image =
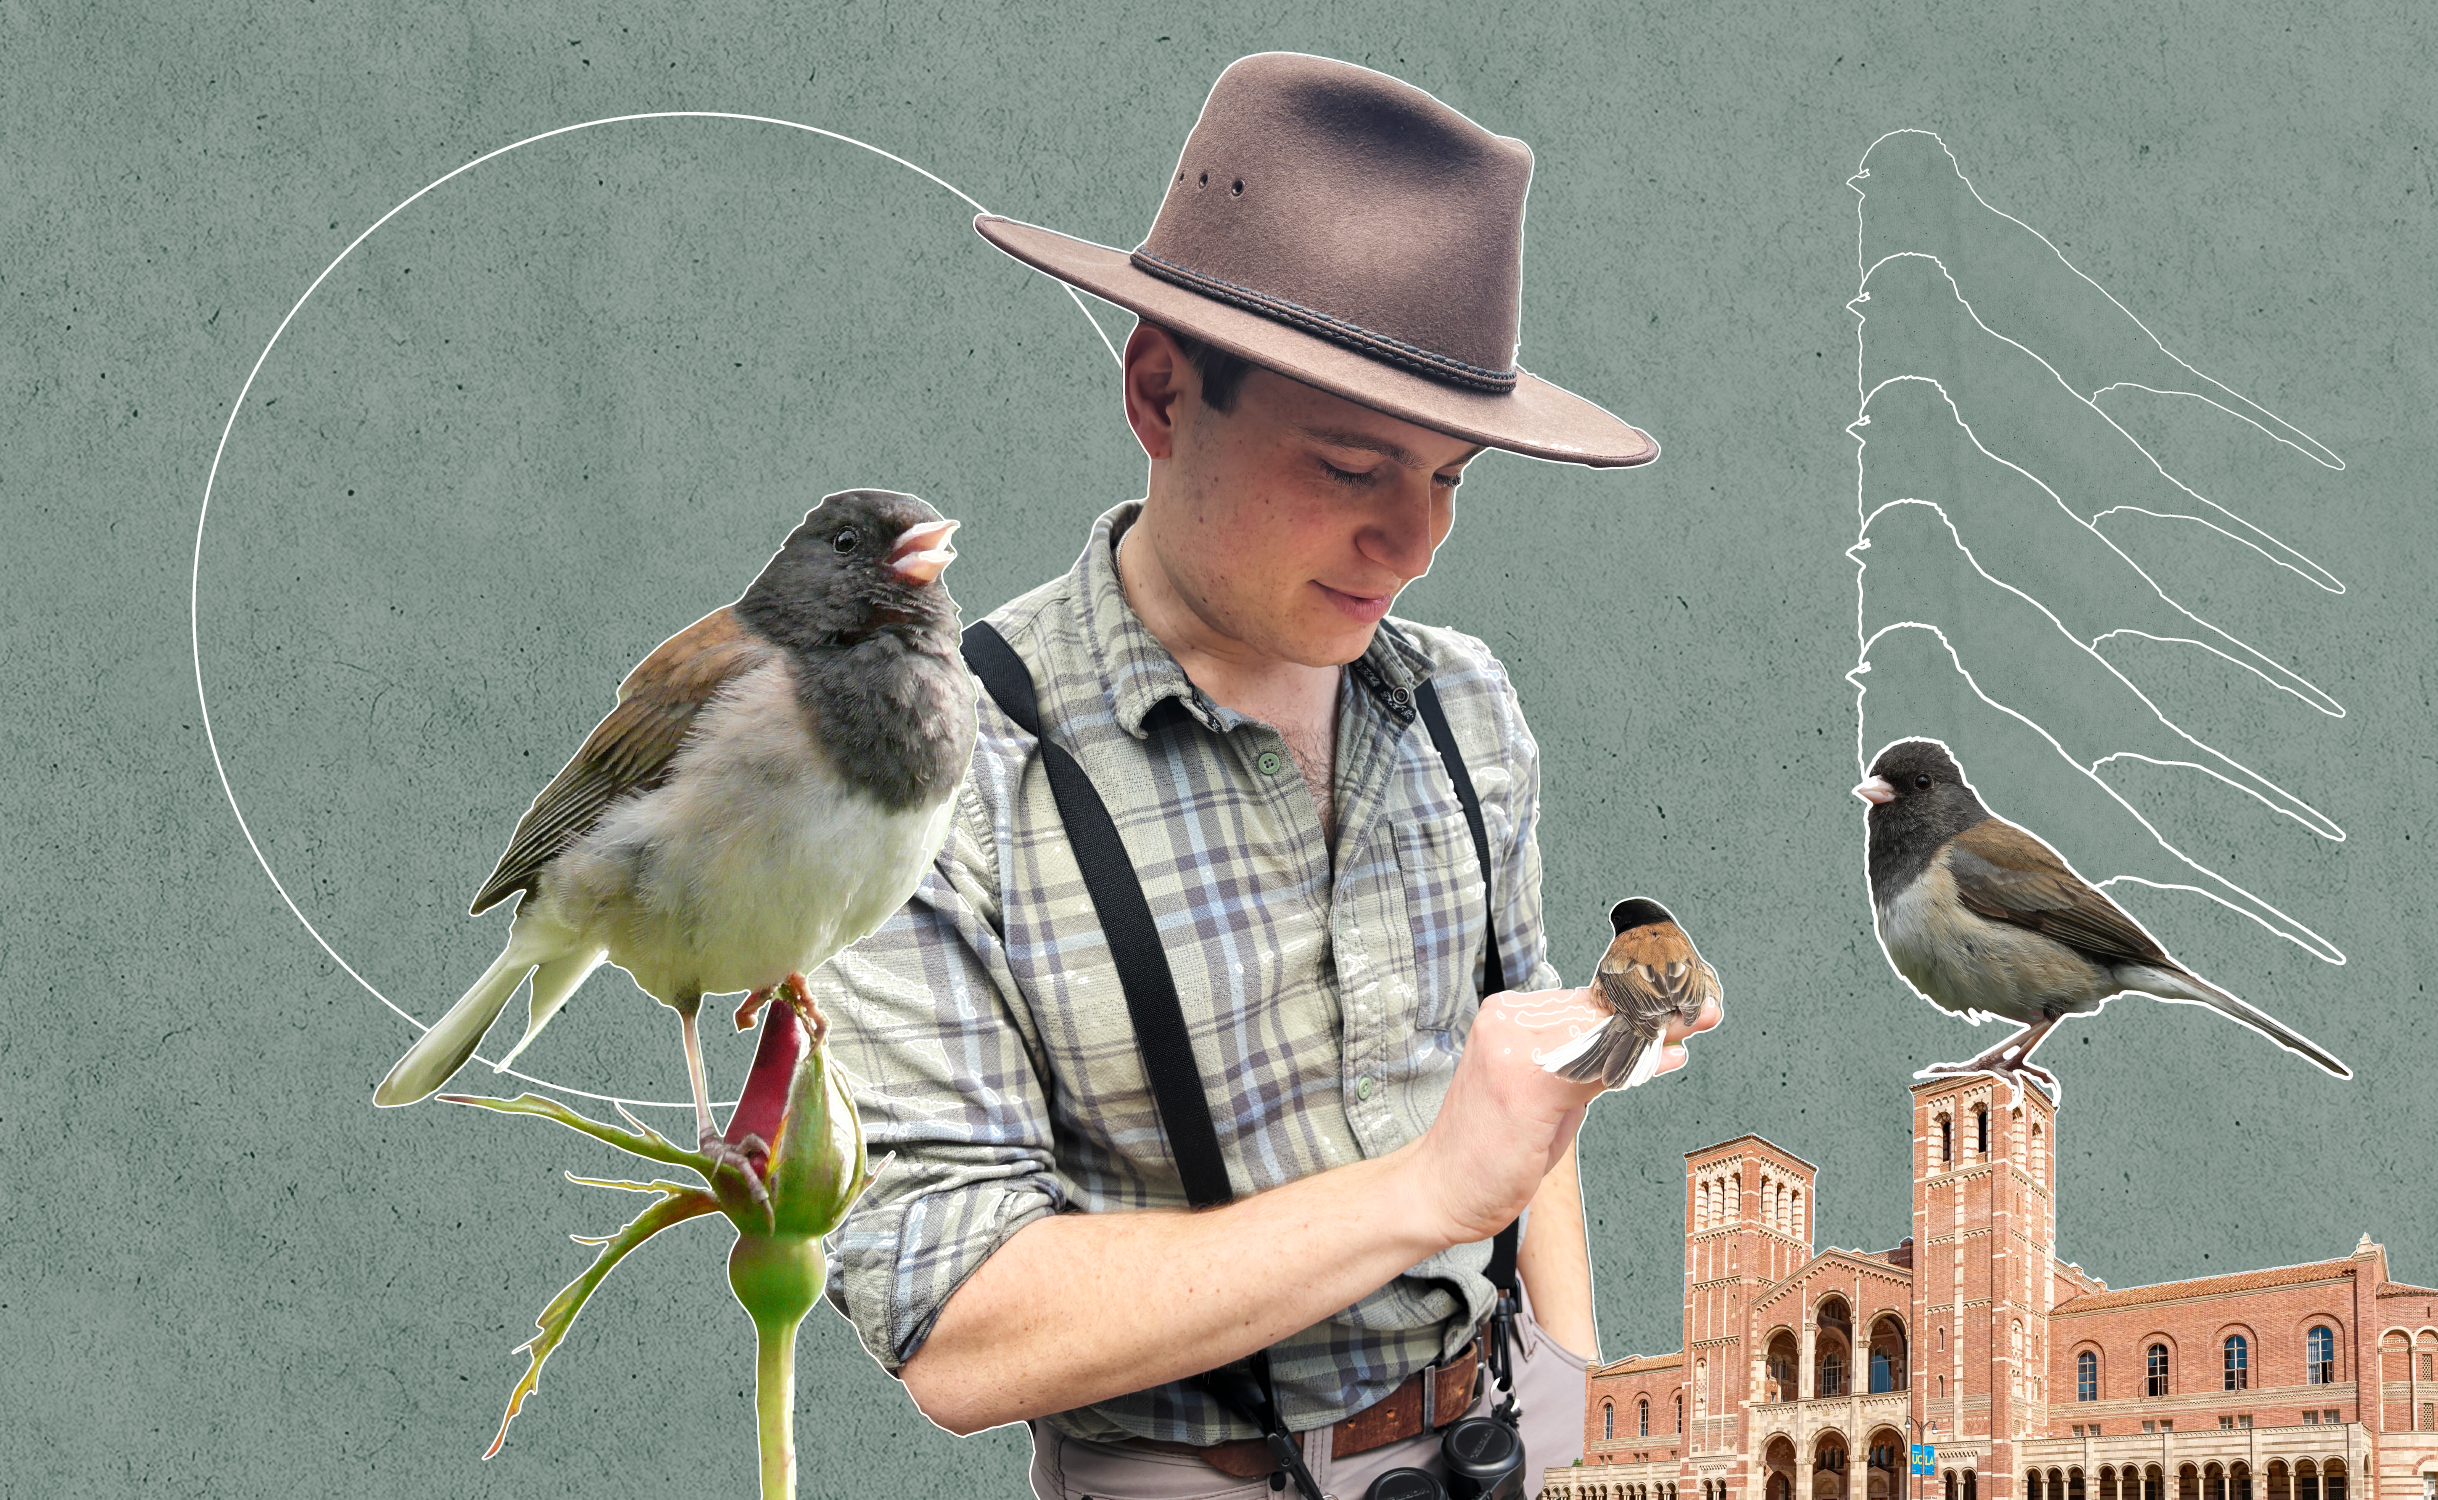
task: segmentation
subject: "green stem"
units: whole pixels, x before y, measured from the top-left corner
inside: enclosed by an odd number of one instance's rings
[[[795,1347],[801,1316],[791,1321],[757,1321],[757,1369],[756,1396],[762,1500],[794,1500],[796,1472],[792,1425],[795,1385]]]

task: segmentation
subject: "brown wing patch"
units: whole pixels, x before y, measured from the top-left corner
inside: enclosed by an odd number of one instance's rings
[[[2102,962],[2171,963],[2163,949],[2105,894],[2079,878],[2051,848],[2028,832],[1993,816],[1954,838],[1945,859],[1960,899],[1971,910],[1984,917],[2025,927],[2055,938]]]
[[[498,866],[472,901],[476,914],[519,890],[530,892],[541,868],[592,829],[613,801],[660,785],[701,708],[731,680],[771,657],[776,650],[724,606],[659,645],[621,684],[618,703],[522,817]]]

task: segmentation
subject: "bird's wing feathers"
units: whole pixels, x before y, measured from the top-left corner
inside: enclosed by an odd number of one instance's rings
[[[2059,940],[2103,963],[2173,964],[2157,943],[2103,893],[2078,877],[2050,847],[2026,831],[1993,816],[1953,838],[1947,865],[1962,903],[1980,916],[2029,928]]]
[[[540,794],[517,826],[509,847],[471,905],[476,914],[517,891],[529,891],[542,867],[586,834],[619,797],[659,786],[700,711],[730,681],[775,656],[777,648],[746,626],[730,607],[722,607],[662,643],[621,684],[618,704]]]
[[[1720,991],[1716,975],[1680,934],[1655,926],[1630,930],[1613,941],[1595,972],[1594,987],[1602,1004],[1614,1014],[1598,1044],[1564,1066],[1560,1075],[1581,1083],[1599,1077],[1611,1088],[1626,1082],[1630,1073],[1644,1068],[1672,1017],[1696,1022],[1705,1004]]]

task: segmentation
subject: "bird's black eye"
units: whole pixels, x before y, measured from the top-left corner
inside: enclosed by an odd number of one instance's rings
[[[1927,774],[1919,774],[1913,779],[1916,790],[1927,790],[1933,785],[1933,778]]]
[[[858,534],[851,528],[846,528],[839,531],[833,539],[833,549],[840,554],[846,554],[854,551],[858,543]]]

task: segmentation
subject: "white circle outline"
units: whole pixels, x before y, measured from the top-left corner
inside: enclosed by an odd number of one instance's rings
[[[317,275],[281,321],[249,371],[224,426],[207,475],[190,570],[190,649],[202,727],[222,790],[252,853],[288,909],[338,967],[392,1012],[422,1033],[430,1028],[386,996],[342,957],[299,907],[264,855],[233,791],[211,721],[200,656],[199,589],[201,551],[218,470],[248,393],[285,331],[325,280],[359,247],[390,220],[430,192],[471,169],[530,144],[602,125],[664,119],[700,118],[782,126],[857,147],[911,171],[947,191],[979,213],[989,212],[981,203],[927,169],[872,144],[831,130],[773,117],[718,111],[681,110],[648,112],[605,117],[545,131],[475,157],[424,186],[380,216],[360,233]],[[635,1108],[692,1109],[692,1102],[631,1099],[563,1085],[511,1068],[502,1068],[477,1054],[475,1059],[528,1084],[558,1093]],[[1074,288],[1061,284],[1116,361],[1119,352]]]

